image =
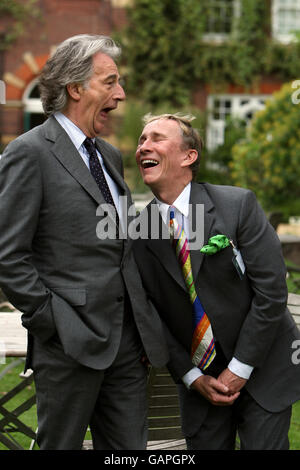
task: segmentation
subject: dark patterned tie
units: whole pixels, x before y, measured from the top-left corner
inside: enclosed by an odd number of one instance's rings
[[[102,168],[101,164],[97,155],[96,148],[93,142],[90,138],[86,138],[83,144],[87,150],[89,154],[89,161],[90,169],[91,173],[95,180],[107,204],[111,205],[114,207],[116,215],[117,239],[119,235],[119,216],[107,182]]]

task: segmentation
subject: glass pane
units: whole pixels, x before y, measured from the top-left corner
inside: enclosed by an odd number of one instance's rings
[[[206,19],[206,26],[205,31],[208,33],[216,33],[214,34],[223,33],[230,33],[231,31],[234,13],[234,4],[235,0],[206,0],[205,12],[204,12]]]
[[[279,7],[277,11],[277,29],[276,33],[283,34],[289,34],[296,30],[300,30],[300,0],[290,0],[286,1],[281,0],[276,2]]]
[[[37,84],[31,91],[29,95],[29,98],[40,98],[40,94],[39,89]]]

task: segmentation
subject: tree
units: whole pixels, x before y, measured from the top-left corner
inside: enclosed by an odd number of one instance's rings
[[[36,18],[39,14],[39,10],[37,6],[36,7],[37,0],[28,0],[24,1],[20,0],[0,0],[0,16],[6,20],[7,20],[7,27],[3,34],[1,34],[0,46],[0,50],[5,49],[12,43],[21,35],[23,34],[25,30],[26,20],[31,17],[32,18]]]
[[[287,215],[294,215],[300,213],[300,105],[295,88],[290,83],[283,86],[280,91],[274,94],[272,99],[268,101],[264,109],[256,114],[252,122],[246,140],[237,143],[233,148],[232,175],[235,183],[254,190],[266,210],[272,210],[279,207]]]
[[[231,171],[232,153],[232,149],[236,142],[244,138],[245,138],[246,126],[246,121],[236,117],[227,117],[224,133],[224,143],[213,150],[209,151],[206,148],[205,155],[205,166],[204,171],[199,172],[199,180],[201,181],[204,175],[211,183],[233,185],[233,181]]]
[[[181,107],[189,102],[191,90],[194,79],[194,64],[197,53],[197,47],[201,33],[201,3],[194,0],[135,0],[134,7],[128,11],[129,25],[126,31],[126,46],[124,50],[125,61],[130,70],[128,81],[129,91],[136,95],[140,94],[143,100],[154,105],[166,103]]]
[[[287,81],[300,74],[300,47],[297,42],[288,46],[280,44],[276,45],[270,39],[270,9],[268,3],[260,0],[243,0],[240,4],[239,14],[233,17],[225,42],[216,42],[207,40],[207,18],[212,14],[216,15],[216,22],[221,14],[214,2],[194,0],[134,0],[132,7],[128,8],[128,27],[117,36],[124,45],[124,60],[129,71],[127,92],[135,97],[154,105],[163,104],[180,107],[189,103],[194,87],[202,83],[210,84],[212,89],[224,89],[228,83],[239,85],[249,89],[259,83],[264,74],[272,73]],[[293,61],[283,60],[286,50]]]

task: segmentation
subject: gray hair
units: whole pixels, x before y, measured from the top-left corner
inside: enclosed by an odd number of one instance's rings
[[[193,149],[197,151],[198,155],[196,160],[190,167],[192,171],[193,178],[194,180],[196,176],[199,168],[200,163],[200,159],[203,147],[203,142],[197,130],[191,126],[191,121],[195,119],[193,115],[177,113],[173,114],[169,114],[153,115],[150,112],[143,117],[143,121],[144,125],[146,125],[153,121],[163,119],[168,119],[173,120],[177,122],[180,128],[183,141],[183,149]]]
[[[49,116],[58,111],[62,111],[67,104],[68,94],[66,86],[71,83],[77,83],[86,86],[93,73],[93,57],[96,53],[101,52],[109,56],[114,60],[118,59],[121,54],[121,49],[110,37],[99,35],[93,35],[83,34],[71,37],[67,39],[59,45],[54,53],[48,60],[41,73],[39,80],[39,85],[41,100],[45,114]]]

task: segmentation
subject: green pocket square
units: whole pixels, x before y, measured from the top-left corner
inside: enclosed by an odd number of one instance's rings
[[[200,251],[205,254],[210,255],[212,255],[225,248],[229,246],[230,242],[228,238],[224,235],[219,234],[214,236],[209,239],[208,244],[203,246]]]

